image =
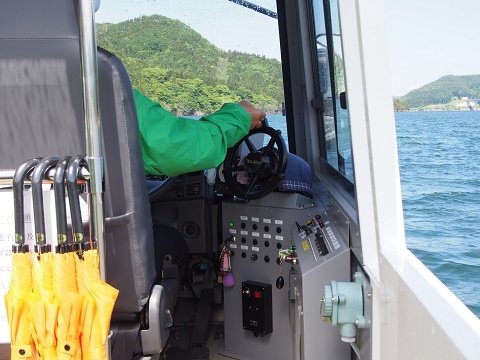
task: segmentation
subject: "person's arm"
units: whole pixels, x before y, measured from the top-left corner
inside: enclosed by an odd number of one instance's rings
[[[161,174],[171,176],[216,167],[224,160],[228,148],[231,147],[247,134],[251,126],[256,126],[260,121],[252,121],[258,115],[253,113],[253,119],[249,109],[243,105],[230,103],[223,105],[221,109],[214,113],[203,117],[199,120],[176,117],[158,104],[146,97],[136,90],[134,91],[140,131],[145,170],[147,174]]]

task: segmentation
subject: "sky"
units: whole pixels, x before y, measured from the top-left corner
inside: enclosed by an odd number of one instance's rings
[[[480,48],[479,44],[480,24],[480,0],[385,0],[385,8],[387,19],[388,45],[390,54],[390,64],[393,87],[393,95],[399,96],[419,87],[436,80],[445,75],[475,75],[480,74]]]
[[[226,0],[102,0],[100,8],[96,15],[96,22],[110,22],[115,23],[143,15],[161,14],[170,18],[179,20],[188,25],[218,47],[224,50],[235,50],[263,55],[267,57],[280,59],[280,51],[278,43],[278,28],[276,19],[260,14]],[[275,11],[275,0],[249,0],[261,6]]]
[[[390,55],[390,65],[392,80],[392,94],[396,97],[436,80],[445,75],[467,75],[480,74],[480,48],[477,37],[480,33],[480,0],[385,0],[385,9],[387,24],[388,47]],[[278,44],[278,31],[276,20],[244,8],[226,0],[102,0],[100,8],[96,15],[97,22],[110,22],[115,23],[143,15],[160,14],[184,22],[221,49],[243,51],[280,59],[280,52]],[[275,11],[275,0],[249,0],[267,8]]]

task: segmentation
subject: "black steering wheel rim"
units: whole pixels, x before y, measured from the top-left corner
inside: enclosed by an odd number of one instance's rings
[[[280,131],[264,125],[264,126],[252,130],[236,144],[228,150],[224,163],[222,172],[224,176],[226,185],[235,196],[248,200],[258,199],[267,195],[277,187],[284,175],[287,164],[288,150]],[[251,136],[262,133],[271,137],[267,145],[257,149],[250,139]],[[241,158],[238,154],[238,150],[244,142],[249,150],[249,152],[245,157]],[[246,176],[247,183],[241,183],[239,180],[239,174]]]

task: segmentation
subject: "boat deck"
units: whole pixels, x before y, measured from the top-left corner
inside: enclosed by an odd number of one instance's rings
[[[205,346],[192,347],[192,340],[194,337],[195,325],[198,320],[197,316],[198,300],[189,298],[179,298],[176,307],[175,321],[170,338],[168,352],[167,350],[166,360],[215,360],[230,359],[227,357],[219,354],[223,347],[224,326],[223,325],[223,305],[219,305],[213,304],[210,311],[207,328],[205,336],[206,341]]]

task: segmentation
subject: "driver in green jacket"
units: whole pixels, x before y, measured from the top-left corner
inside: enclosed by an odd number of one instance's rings
[[[224,104],[219,110],[198,120],[177,117],[161,107],[159,103],[152,101],[134,88],[134,94],[140,131],[145,171],[148,174],[174,176],[185,173],[218,167],[224,160],[227,150],[243,138],[251,129],[261,127],[262,121],[266,116],[265,112],[252,106],[249,102],[231,103]]]

